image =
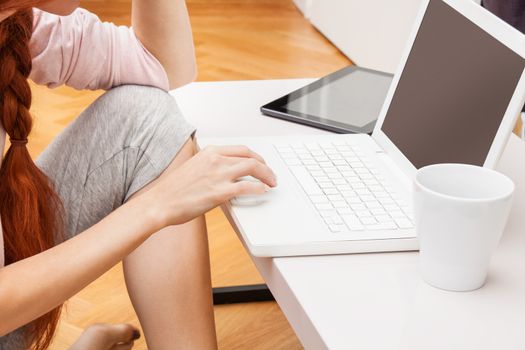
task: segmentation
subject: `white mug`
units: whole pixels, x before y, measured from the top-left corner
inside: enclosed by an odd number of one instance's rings
[[[479,288],[485,283],[491,256],[500,239],[510,212],[514,183],[506,176],[493,170],[477,166],[461,164],[437,164],[424,167],[417,171],[414,181],[414,207],[416,232],[418,236],[420,249],[420,271],[423,279],[428,283],[441,289],[457,291],[467,291]]]

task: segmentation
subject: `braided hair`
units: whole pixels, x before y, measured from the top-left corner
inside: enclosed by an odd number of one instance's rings
[[[48,178],[33,162],[26,146],[28,137],[32,128],[32,119],[29,112],[32,98],[30,86],[27,80],[32,68],[29,44],[33,28],[33,15],[31,7],[20,8],[21,5],[29,5],[27,0],[0,0],[0,11],[13,8],[17,11],[0,23],[0,121],[9,137],[11,144],[2,162],[0,170],[0,214],[4,237],[5,263],[8,265],[44,251],[54,246],[62,238],[63,226],[62,205]],[[58,322],[61,307],[60,306],[23,327],[32,350],[42,350],[49,347]]]

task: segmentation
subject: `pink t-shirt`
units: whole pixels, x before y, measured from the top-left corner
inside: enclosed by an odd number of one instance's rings
[[[164,69],[160,63],[139,41],[131,28],[102,22],[97,16],[83,9],[79,9],[69,16],[62,17],[34,9],[34,30],[30,43],[30,47],[33,63],[33,67],[30,77],[35,83],[52,87],[67,85],[77,89],[109,89],[116,86],[127,84],[132,84],[152,86],[167,90],[169,86],[168,78]],[[4,266],[4,254],[3,237],[0,224],[0,267]],[[0,124],[0,154],[3,154],[6,134]]]

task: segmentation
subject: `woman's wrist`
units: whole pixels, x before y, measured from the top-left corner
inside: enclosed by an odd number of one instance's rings
[[[164,205],[158,200],[158,196],[154,194],[155,190],[151,190],[129,200],[125,205],[130,207],[129,209],[132,215],[140,215],[144,220],[145,225],[149,228],[150,234],[158,231],[169,225],[169,216]]]

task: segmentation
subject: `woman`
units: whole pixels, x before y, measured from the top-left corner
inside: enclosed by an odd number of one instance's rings
[[[209,148],[197,153],[191,139],[194,129],[184,121],[173,100],[165,91],[190,82],[195,74],[194,52],[184,0],[132,0],[132,29],[102,23],[86,10],[77,9],[79,0],[0,0],[0,122],[11,143],[0,169],[0,213],[4,243],[0,242],[0,349],[46,349],[55,330],[61,304],[122,259],[127,287],[150,349],[216,348],[204,212],[237,195],[263,193],[276,184],[275,176],[259,156],[242,146]],[[38,83],[53,86],[64,84],[80,89],[112,88],[72,123],[39,157],[36,167],[29,156],[26,146],[31,127],[30,107],[31,97],[27,77]],[[107,326],[99,325],[88,329],[72,348],[79,349],[124,349],[132,347],[138,332],[128,325]],[[249,175],[258,178],[260,183],[236,180]]]

